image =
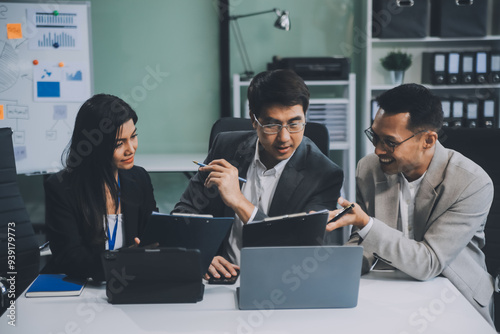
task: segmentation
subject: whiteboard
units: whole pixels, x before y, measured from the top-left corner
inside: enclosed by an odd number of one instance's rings
[[[92,95],[93,89],[91,47],[90,2],[24,3],[16,3],[0,2],[0,127],[10,127],[13,131],[13,142],[17,172],[21,174],[52,173],[62,169],[61,155],[70,140],[76,115],[82,103]]]

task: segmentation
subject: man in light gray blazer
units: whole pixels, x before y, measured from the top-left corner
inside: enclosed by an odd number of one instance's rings
[[[357,170],[357,203],[352,211],[326,227],[329,231],[347,225],[353,225],[353,233],[348,243],[362,245],[364,249],[363,271],[367,272],[374,266],[392,266],[419,280],[427,280],[440,275],[446,276],[492,326],[494,283],[486,268],[484,255],[481,249],[485,243],[484,227],[493,197],[493,187],[491,179],[479,166],[459,153],[445,148],[438,141],[438,133],[444,120],[440,100],[422,85],[406,84],[387,91],[378,98],[379,109],[371,127],[364,131],[375,146],[375,153],[360,160]],[[338,203],[343,207],[352,204],[341,198]],[[330,218],[338,214],[339,210],[330,212]]]

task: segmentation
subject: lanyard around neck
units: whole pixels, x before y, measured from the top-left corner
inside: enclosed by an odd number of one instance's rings
[[[120,204],[120,181],[119,176],[117,176],[118,192],[118,203],[117,207],[115,224],[113,230],[113,234],[111,235],[109,227],[109,224],[107,224],[108,240],[109,251],[110,250],[114,250],[114,248],[116,240],[117,229],[118,223],[118,212]]]

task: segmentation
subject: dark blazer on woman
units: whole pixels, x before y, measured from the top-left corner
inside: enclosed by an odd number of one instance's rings
[[[44,184],[46,205],[46,222],[47,234],[52,254],[52,258],[47,271],[64,273],[70,276],[86,278],[90,277],[98,281],[104,280],[104,276],[100,257],[105,248],[105,242],[96,243],[92,241],[92,234],[84,225],[82,213],[77,208],[75,193],[79,189],[71,189],[68,172],[62,171],[49,177]],[[140,237],[143,230],[152,211],[157,211],[151,180],[148,174],[142,167],[135,166],[129,170],[119,170],[121,198],[120,196],[124,238],[124,248],[134,244],[134,237]]]

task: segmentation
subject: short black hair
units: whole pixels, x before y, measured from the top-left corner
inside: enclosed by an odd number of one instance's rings
[[[396,114],[409,112],[410,117],[408,129],[413,130],[427,129],[437,131],[441,129],[443,121],[443,112],[440,99],[436,96],[428,89],[421,85],[412,83],[398,86],[385,92],[377,98],[378,106],[389,114]]]
[[[309,100],[310,94],[307,86],[301,77],[291,70],[274,70],[259,73],[253,78],[248,89],[249,110],[258,118],[264,109],[276,105],[289,106],[302,105],[303,109],[305,115],[309,105]]]

